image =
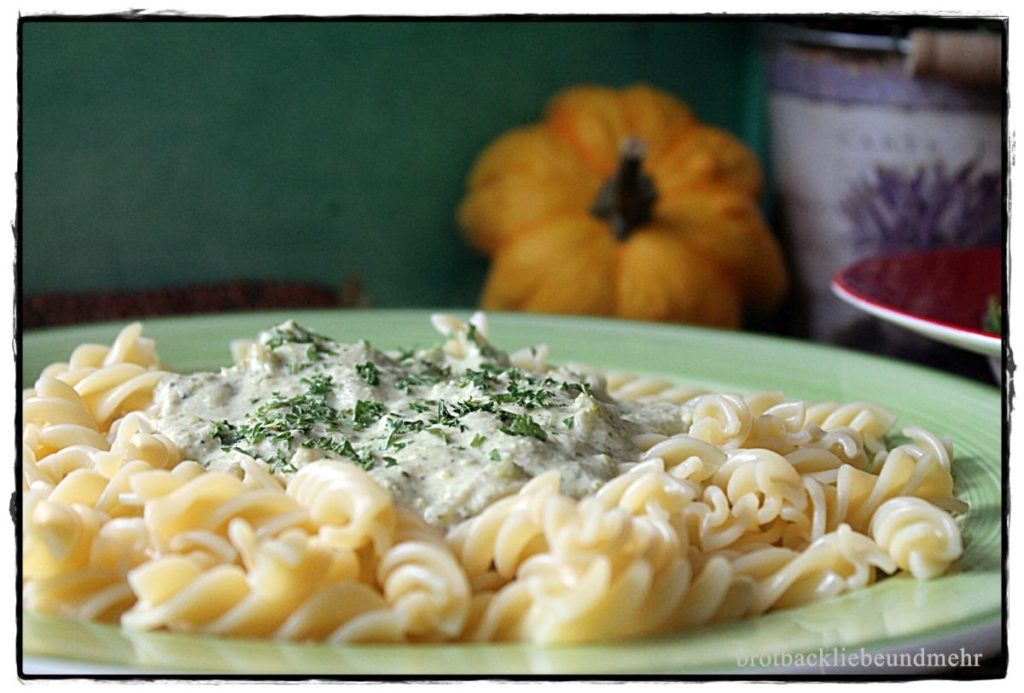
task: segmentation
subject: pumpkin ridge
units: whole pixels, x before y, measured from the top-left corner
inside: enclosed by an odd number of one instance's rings
[[[719,155],[740,152],[748,154],[748,163],[757,166],[744,142],[730,132],[715,127],[702,124],[696,124],[691,127],[683,128],[676,132],[668,145],[655,156],[651,156],[651,167],[660,169],[665,164],[665,160],[675,155],[678,148],[687,146],[686,138],[697,139],[696,147],[701,148],[701,139],[718,138],[734,148],[736,152],[729,152],[728,147],[718,152]],[[753,172],[753,181],[745,181],[737,169],[738,164],[737,160],[715,158],[715,169],[710,177],[705,175],[696,185],[673,186],[671,190],[696,190],[708,185],[715,186],[724,185],[756,201],[763,188],[763,177],[759,170]]]
[[[712,252],[689,239],[685,238],[677,238],[677,242],[687,247],[688,251],[700,257],[709,265],[713,267],[729,280],[734,285],[745,304],[750,299],[742,284],[736,276],[734,271]]]
[[[548,121],[545,125],[574,152],[584,164],[588,168],[600,179],[603,180],[605,175],[601,166],[588,155],[586,148],[566,126]]]
[[[680,243],[667,228],[656,226],[649,226],[632,237],[625,243],[621,244],[619,279],[629,274],[625,268],[627,253],[644,252],[639,245],[667,241],[674,248],[686,247],[683,254],[698,261],[685,263],[681,268],[684,272],[692,271],[695,264],[701,268],[699,274],[690,274],[692,285],[696,276],[696,285],[702,287],[712,285],[723,291],[727,288],[734,292],[735,310],[741,310],[744,302],[743,294],[732,280],[732,274],[722,263],[702,249],[689,242]],[[700,313],[716,303],[716,299],[705,299],[698,302],[701,307],[690,308],[690,318],[693,323],[723,327],[739,327],[739,314],[733,315],[727,304],[718,304],[725,312]],[[640,319],[653,319],[657,320],[674,319],[670,316],[679,305],[674,306],[669,296],[668,302],[658,306],[662,310],[640,316]],[[620,307],[624,296],[621,284],[617,281],[616,292]],[[674,284],[675,277],[666,277],[658,283]],[[670,288],[670,294],[675,290]]]
[[[537,296],[553,296],[567,293],[559,288],[574,284],[577,277],[586,277],[602,276],[606,273],[614,246],[599,222],[588,215],[580,215],[573,221],[570,229],[557,230],[556,222],[548,222],[550,229],[536,228],[526,234],[513,238],[495,258],[496,268],[487,279],[481,297],[482,306],[486,309],[513,310],[537,310]],[[511,273],[506,262],[518,252],[516,246],[530,247],[545,243],[542,234],[548,230],[554,233],[570,233],[574,235],[569,242],[571,246],[578,249],[578,254],[570,265],[559,264],[556,268],[540,272],[531,271],[523,272],[516,271],[514,260]],[[560,243],[565,246],[566,238]],[[513,285],[516,290],[508,291]]]
[[[645,103],[643,108],[629,108],[624,102],[623,107],[623,115],[627,125],[628,135],[644,141],[647,154],[648,170],[652,169],[666,153],[670,152],[683,135],[701,127],[691,112],[682,104],[685,120],[677,122],[663,119],[658,122],[656,129],[657,133],[666,133],[667,137],[659,142],[657,134],[653,139],[640,135],[644,108],[658,109],[657,100],[663,96],[676,100],[670,93],[646,83],[640,83],[623,91],[624,100],[632,92],[646,92],[654,103]]]
[[[515,227],[511,227],[495,248],[493,255],[496,255],[513,243],[518,242],[539,231],[545,226],[552,225],[559,223],[563,220],[579,216],[592,217],[586,209],[567,211],[530,224],[525,224]]]
[[[551,275],[543,278],[540,282],[540,291],[525,302],[529,304],[532,299],[536,299],[538,295],[543,296],[556,294],[561,288],[562,284],[556,276]],[[592,268],[598,266],[602,258],[603,252],[596,248],[588,248],[585,252],[590,261],[587,263],[588,269],[584,270],[585,275],[592,273]],[[611,292],[612,304],[614,304],[614,298],[616,287],[612,286]],[[615,255],[613,250],[612,261],[614,262]]]
[[[680,128],[675,132],[664,146],[650,158],[650,168],[652,177],[655,177],[654,170],[660,164],[663,159],[673,152],[680,142],[683,137],[690,134],[690,127],[686,128]]]

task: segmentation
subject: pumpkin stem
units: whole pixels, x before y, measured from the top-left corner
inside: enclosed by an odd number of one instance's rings
[[[650,222],[657,194],[652,178],[643,172],[642,165],[646,148],[642,140],[635,137],[627,137],[621,143],[619,165],[614,175],[603,183],[596,199],[591,208],[591,212],[609,224],[615,237],[620,240],[626,239],[635,228]]]

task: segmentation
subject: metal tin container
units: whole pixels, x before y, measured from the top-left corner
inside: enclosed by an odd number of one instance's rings
[[[821,341],[849,342],[843,332],[853,328],[857,313],[830,294],[829,283],[833,274],[855,260],[885,252],[942,247],[971,247],[1001,243],[1004,226],[1004,92],[998,84],[969,83],[955,75],[914,75],[915,55],[909,28],[875,23],[871,31],[831,31],[815,28],[784,26],[773,32],[766,46],[772,166],[776,207],[795,276],[797,311],[802,319],[795,331]]]

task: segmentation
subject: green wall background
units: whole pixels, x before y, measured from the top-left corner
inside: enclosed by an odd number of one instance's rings
[[[546,101],[561,88],[586,81],[618,86],[646,80],[685,99],[702,120],[732,130],[762,155],[766,151],[753,25],[745,22],[591,21],[362,21],[316,22],[23,21],[22,27],[22,256],[24,296],[42,292],[153,288],[222,280],[283,279],[340,285],[356,270],[375,306],[473,305],[486,272],[486,261],[465,247],[453,217],[470,165],[485,145],[506,129],[537,120]]]

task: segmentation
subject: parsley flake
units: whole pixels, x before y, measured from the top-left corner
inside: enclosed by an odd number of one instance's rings
[[[512,435],[533,437],[539,440],[547,440],[547,433],[543,428],[527,414],[522,414],[513,416],[508,424],[501,428],[502,432]]]
[[[374,424],[387,412],[387,408],[381,403],[370,400],[358,400],[354,410],[353,419],[355,429],[364,429]]]
[[[333,381],[331,376],[322,374],[318,374],[308,378],[303,378],[299,381],[308,386],[308,394],[313,395],[323,395],[330,392]]]
[[[380,372],[373,362],[366,362],[356,366],[356,373],[366,382],[372,386],[378,385],[380,381]]]

